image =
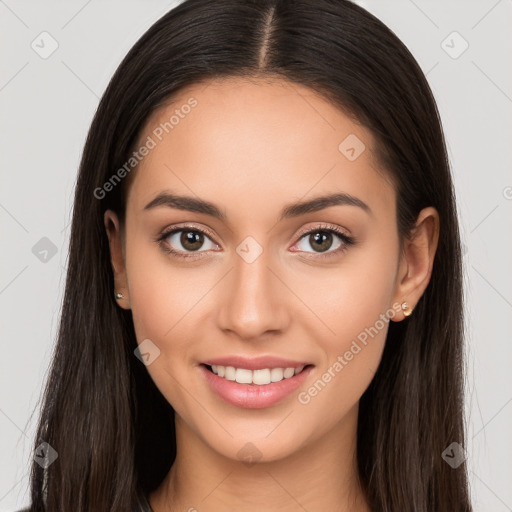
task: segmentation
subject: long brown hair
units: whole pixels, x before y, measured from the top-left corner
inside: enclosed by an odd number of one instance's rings
[[[159,486],[176,456],[174,412],[133,352],[137,346],[131,313],[115,305],[114,284],[102,214],[110,207],[123,217],[126,180],[100,196],[97,192],[128,159],[148,115],[185,86],[217,77],[242,76],[276,76],[313,89],[368,128],[378,141],[376,155],[397,190],[397,228],[401,241],[408,235],[422,207],[435,206],[440,216],[440,237],[430,283],[407,322],[390,323],[385,349],[376,375],[360,401],[357,447],[360,477],[373,511],[471,512],[465,463],[454,468],[443,460],[442,453],[453,441],[464,446],[463,395],[463,321],[461,251],[453,187],[442,128],[433,94],[417,62],[396,35],[369,12],[347,0],[186,0],[157,21],[137,42],[119,66],[101,100],[89,132],[76,184],[66,284],[58,335],[34,446],[47,442],[59,456],[45,471],[34,461],[31,474],[32,511],[48,511],[107,512],[143,509],[147,494]]]

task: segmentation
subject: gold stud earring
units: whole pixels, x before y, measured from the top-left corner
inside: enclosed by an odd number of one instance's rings
[[[413,309],[409,307],[408,303],[405,300],[403,303],[402,301],[401,307],[403,311],[403,313],[405,317],[409,317],[412,313]]]
[[[116,299],[120,299],[124,298],[124,295],[122,293],[118,292],[115,293],[115,297]]]

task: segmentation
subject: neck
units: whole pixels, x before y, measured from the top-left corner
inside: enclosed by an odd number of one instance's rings
[[[173,466],[160,486],[150,496],[150,504],[154,512],[170,512],[181,511],[222,512],[234,510],[278,512],[290,512],[302,509],[312,512],[329,510],[339,512],[370,512],[358,479],[356,451],[357,416],[358,409],[356,405],[334,429],[317,439],[313,440],[285,458],[273,461],[249,463],[227,458],[214,451],[204,443],[176,416],[177,455]]]

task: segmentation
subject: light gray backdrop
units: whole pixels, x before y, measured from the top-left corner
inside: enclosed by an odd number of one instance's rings
[[[13,511],[28,503],[28,471],[36,417],[28,418],[40,397],[56,335],[64,282],[74,181],[87,130],[100,97],[119,62],[139,36],[176,2],[138,0],[38,1],[0,0],[0,161],[1,177],[0,200],[1,242],[0,291],[1,331],[0,390],[0,511]],[[512,99],[511,54],[512,0],[455,1],[451,0],[360,0],[361,4],[385,22],[408,46],[425,71],[436,96],[443,121],[455,180],[465,251],[468,344],[467,405],[468,438],[467,447],[475,511],[498,512],[512,511],[512,436],[511,330],[512,308],[512,225],[511,122]]]

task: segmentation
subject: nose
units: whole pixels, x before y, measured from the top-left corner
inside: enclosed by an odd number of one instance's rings
[[[231,333],[244,340],[254,340],[267,334],[285,331],[290,321],[290,312],[287,306],[291,293],[278,277],[276,271],[272,268],[265,251],[254,261],[248,262],[238,255],[234,256],[234,267],[228,275],[221,286],[221,295],[219,304],[218,319],[219,328],[226,332]]]

